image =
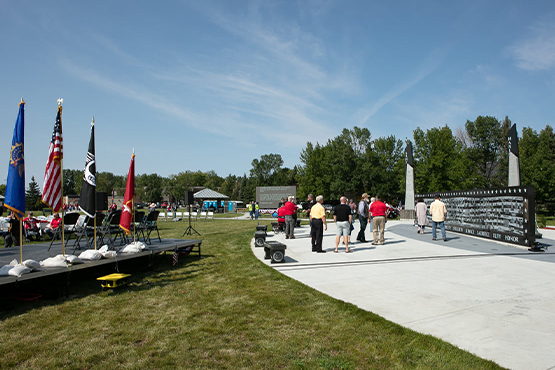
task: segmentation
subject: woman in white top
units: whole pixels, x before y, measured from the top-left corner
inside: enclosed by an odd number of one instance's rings
[[[427,207],[423,200],[423,198],[419,198],[417,202],[417,204],[415,208],[417,221],[419,227],[417,233],[425,234],[424,233],[424,229],[428,222],[427,211]]]

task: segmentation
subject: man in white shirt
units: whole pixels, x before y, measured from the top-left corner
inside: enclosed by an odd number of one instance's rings
[[[431,203],[430,208],[430,213],[432,216],[432,240],[436,240],[436,231],[438,224],[441,230],[443,240],[447,242],[444,222],[446,218],[447,210],[445,205],[440,199],[439,193],[438,195],[437,193],[435,201]]]

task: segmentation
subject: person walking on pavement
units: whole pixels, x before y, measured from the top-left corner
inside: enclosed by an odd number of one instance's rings
[[[326,214],[325,208],[322,206],[323,202],[323,195],[316,196],[316,204],[312,208],[310,212],[310,219],[312,227],[312,240],[311,238],[312,250],[313,252],[322,253],[327,253],[322,248],[323,232],[327,231]]]
[[[351,208],[347,204],[347,198],[343,196],[340,199],[340,204],[334,208],[334,219],[336,226],[337,231],[336,236],[336,243],[334,252],[337,253],[341,237],[343,237],[343,241],[346,247],[346,253],[350,253],[348,237],[350,232],[351,223],[352,221]]]
[[[415,209],[416,217],[418,226],[418,230],[417,233],[419,233],[424,234],[424,230],[426,225],[428,224],[427,211],[427,207],[422,197],[419,197]]]
[[[385,204],[380,200],[379,196],[376,196],[374,201],[370,207],[370,212],[372,216],[373,236],[373,240],[372,244],[377,245],[379,236],[379,242],[383,245],[385,240],[384,237],[384,231],[386,220],[387,208]]]
[[[446,218],[447,210],[445,204],[440,200],[440,196],[441,195],[437,194],[434,202],[430,206],[430,213],[432,216],[432,240],[436,241],[436,231],[438,224],[441,230],[443,240],[447,241],[444,222]]]
[[[368,221],[369,213],[368,198],[368,194],[364,193],[360,202],[359,201],[358,209],[360,228],[357,238],[358,241],[365,243],[367,242],[365,236],[365,231]]]

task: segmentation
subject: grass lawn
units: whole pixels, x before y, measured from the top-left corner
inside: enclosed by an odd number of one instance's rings
[[[432,337],[418,334],[350,304],[332,298],[284,276],[257,260],[250,251],[250,244],[256,222],[219,219],[212,221],[197,222],[193,227],[202,234],[204,258],[181,257],[177,267],[171,267],[171,255],[160,257],[150,272],[133,274],[130,291],[100,292],[98,281],[86,282],[72,288],[72,299],[48,301],[20,306],[11,311],[0,313],[0,369],[173,369],[177,368],[196,369],[393,369],[415,368],[426,369],[498,369],[498,366]],[[186,226],[185,222],[160,222],[162,237],[180,238]]]

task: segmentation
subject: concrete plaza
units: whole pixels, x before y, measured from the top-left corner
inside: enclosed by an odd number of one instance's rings
[[[486,359],[492,360],[505,367],[513,369],[555,369],[555,252],[533,253],[522,247],[447,232],[447,242],[431,240],[431,229],[427,228],[424,235],[417,234],[412,222],[390,221],[386,224],[385,245],[356,242],[359,224],[355,223],[351,247],[354,253],[345,253],[345,246],[340,244],[338,253],[334,253],[335,245],[335,224],[330,222],[324,235],[323,246],[327,254],[312,253],[308,225],[295,229],[296,239],[285,239],[283,232],[276,235],[269,231],[267,240],[277,240],[287,245],[286,263],[271,265],[275,270],[333,297],[356,305],[410,329],[435,336]],[[542,229],[543,243],[555,246],[555,231]],[[263,262],[270,265],[270,261],[264,259],[263,249],[252,245],[253,253]],[[372,241],[371,231],[366,229],[366,239]]]

